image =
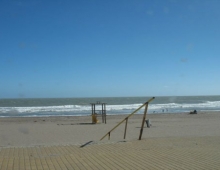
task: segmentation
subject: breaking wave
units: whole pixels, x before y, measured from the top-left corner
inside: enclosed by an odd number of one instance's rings
[[[46,106],[24,107],[0,107],[0,117],[23,116],[23,117],[44,116],[83,116],[90,115],[91,113],[91,105],[63,105],[59,106]],[[149,104],[148,111],[148,113],[165,113],[188,112],[195,109],[201,111],[211,110],[220,111],[220,101],[206,101],[208,102],[199,103],[195,103],[191,104],[187,103],[183,104],[174,103],[158,104]],[[133,104],[113,105],[106,105],[106,110],[107,114],[111,115],[112,114],[128,114],[135,110],[143,104],[141,103],[137,104]],[[96,109],[98,113],[100,112],[101,114],[101,106],[97,106]],[[139,113],[143,113],[143,109],[138,112]]]

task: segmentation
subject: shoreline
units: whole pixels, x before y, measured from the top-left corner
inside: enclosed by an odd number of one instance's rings
[[[0,116],[0,119],[5,118],[49,118],[64,117],[68,118],[69,117],[88,117],[92,115],[90,114],[86,114],[84,115],[53,115],[41,116],[43,115],[35,116],[37,115],[33,116]],[[187,111],[183,111],[185,112],[159,112],[147,113],[147,115],[162,115],[179,114],[188,114],[191,112]],[[201,111],[197,111],[199,115],[200,114],[209,113],[209,112],[214,113],[216,112],[220,113],[220,110],[205,110]],[[116,114],[106,114],[106,116],[122,116],[126,117],[128,115],[134,111],[132,111],[128,113]],[[137,113],[134,115],[143,115],[143,113]],[[144,110],[143,111],[144,113]]]

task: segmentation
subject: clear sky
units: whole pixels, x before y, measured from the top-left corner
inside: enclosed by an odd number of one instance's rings
[[[135,96],[168,96],[191,95],[220,95],[220,0],[91,0],[61,0],[1,0],[0,7],[0,98],[23,98],[46,97],[100,97]]]

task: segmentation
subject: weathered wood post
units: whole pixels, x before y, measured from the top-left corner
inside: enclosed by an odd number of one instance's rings
[[[148,101],[146,104],[144,113],[141,127],[140,131],[139,140],[141,140],[143,131],[143,129],[146,117],[148,106]]]
[[[106,103],[102,103],[102,123],[105,123],[106,125]]]
[[[128,118],[126,118],[126,119],[125,127],[124,136],[124,140],[126,137],[127,126]]]

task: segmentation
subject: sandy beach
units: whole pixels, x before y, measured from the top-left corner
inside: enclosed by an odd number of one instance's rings
[[[81,117],[59,117],[17,118],[0,118],[0,170],[31,170],[35,169],[48,170],[99,169],[122,169],[126,170],[141,169],[184,169],[219,169],[220,165],[220,146],[219,142],[220,138],[220,128],[219,124],[220,116],[220,112],[200,112],[197,114],[191,115],[186,113],[166,114],[148,114],[146,119],[150,119],[152,126],[148,129],[145,123],[142,140],[138,140],[139,136],[142,118],[143,115],[135,115],[129,118],[128,122],[126,140],[123,139],[125,126],[124,122],[110,134],[112,139],[108,140],[108,136],[100,142],[100,139],[109,131],[126,117],[125,115],[117,116],[107,116],[107,124],[101,123],[95,124],[91,124],[91,116]]]
[[[99,142],[103,136],[122,120],[127,116],[125,115],[115,116],[109,115],[107,118],[107,123],[92,124],[91,116],[75,117],[47,117],[25,118],[0,118],[0,147],[17,147],[40,146],[65,145],[69,144],[76,145],[80,145],[90,141]],[[147,119],[150,119],[152,126],[148,129],[145,123],[142,139],[176,137],[193,137],[216,136],[220,136],[220,128],[219,124],[220,116],[220,112],[200,112],[197,114],[191,115],[187,113],[165,114],[151,114],[147,115]],[[137,140],[139,136],[142,119],[143,115],[135,115],[129,118],[127,128],[126,141]],[[124,135],[125,123],[122,123],[119,127],[112,132],[110,142],[119,141],[124,141],[123,137]],[[108,136],[102,142],[108,141]],[[101,123],[101,116],[97,118]]]

